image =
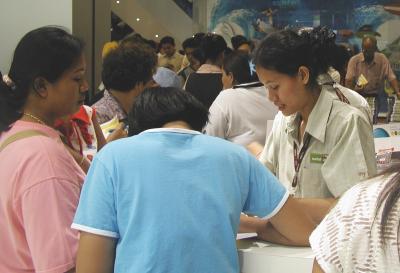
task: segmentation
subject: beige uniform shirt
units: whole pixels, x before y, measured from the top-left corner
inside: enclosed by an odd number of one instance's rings
[[[177,52],[176,52],[170,57],[169,57],[165,55],[160,55],[158,58],[158,65],[161,67],[173,68],[174,73],[175,72],[178,72],[181,68],[182,63],[183,59],[183,56]]]
[[[339,89],[342,93],[348,100],[351,106],[352,106],[358,109],[362,112],[366,119],[370,122],[372,127],[372,112],[370,107],[366,99],[358,93],[355,91],[345,87],[339,84],[340,83],[332,82],[335,80],[328,74],[322,74],[317,77],[317,81],[320,85],[331,84],[333,83],[333,86],[334,88],[326,88],[336,101],[337,100],[340,100],[339,99],[335,91],[335,87]]]
[[[305,132],[311,135],[311,140],[300,167],[297,185],[294,189],[291,185],[295,174],[293,148],[296,141],[299,152],[303,145],[298,143],[298,130],[301,117],[297,114],[286,117],[280,112],[275,116],[272,132],[267,139],[265,147],[260,157],[260,161],[273,172],[282,183],[297,197],[321,198],[338,197],[358,182],[376,174],[376,166],[374,144],[371,125],[361,112],[354,107],[337,100],[326,90],[326,86],[322,86],[321,94],[309,117]]]

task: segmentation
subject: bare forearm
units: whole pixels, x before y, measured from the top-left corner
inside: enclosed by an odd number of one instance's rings
[[[313,268],[312,273],[325,273],[322,269],[318,263],[316,259],[314,259]]]
[[[259,234],[260,239],[274,243],[285,245],[304,245],[302,244],[297,244],[291,241],[280,233],[266,220],[255,217],[253,217],[242,214],[239,229],[239,233],[246,233],[255,232]]]
[[[309,242],[308,240],[311,233],[316,226],[313,222],[311,218],[297,200],[289,197],[284,205],[275,216],[269,219],[265,227],[257,231],[259,238],[269,241],[287,245],[302,246],[308,246]]]
[[[272,224],[268,222],[265,227],[265,231],[260,238],[266,241],[283,245],[292,246],[309,246],[309,244],[308,240],[298,241],[293,241],[289,239],[282,234],[278,231],[276,230]]]
[[[315,224],[319,224],[322,220],[336,203],[337,200],[333,198],[320,199],[308,198],[296,198],[296,199],[299,203],[301,206],[303,211],[306,211],[311,218],[314,223]]]
[[[240,218],[239,233],[248,233],[259,232],[257,231],[265,227],[267,223],[267,220],[263,220],[259,218],[255,217],[248,216],[244,214],[241,214]]]
[[[399,89],[397,79],[394,79],[390,81],[390,84],[393,89],[393,90],[395,93],[399,93]]]
[[[259,158],[259,157],[262,152],[264,147],[260,144],[257,142],[253,142],[249,144],[246,147],[249,152],[257,158]]]
[[[104,136],[100,126],[98,122],[96,117],[93,117],[92,120],[94,127],[95,132],[97,140],[97,144],[98,146],[97,150],[100,151],[101,148],[106,144],[106,140]]]

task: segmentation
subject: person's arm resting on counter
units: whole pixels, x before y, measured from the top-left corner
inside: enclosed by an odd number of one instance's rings
[[[277,214],[268,220],[259,218],[245,216],[241,215],[240,232],[257,232],[259,238],[270,242],[284,245],[301,246],[309,246],[309,242],[308,239],[315,226],[311,218],[301,208],[299,201],[291,197],[289,197],[284,205]]]

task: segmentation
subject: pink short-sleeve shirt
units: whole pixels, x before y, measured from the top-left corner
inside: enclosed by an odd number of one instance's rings
[[[39,130],[48,136],[37,136],[21,139],[7,146],[0,154],[0,253],[0,272],[24,273],[29,272],[52,273],[64,272],[74,267],[78,242],[78,233],[70,228],[78,202],[84,174],[60,140],[58,132],[51,128],[40,124],[22,121],[17,121],[10,130],[0,135],[0,144],[11,135],[24,130]]]

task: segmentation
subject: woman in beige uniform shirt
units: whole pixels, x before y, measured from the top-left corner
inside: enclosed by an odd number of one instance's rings
[[[256,69],[260,80],[267,88],[269,98],[280,110],[274,121],[272,132],[267,139],[265,146],[259,157],[263,164],[270,169],[295,197],[299,198],[306,209],[311,212],[315,222],[319,222],[338,197],[358,182],[376,174],[376,167],[374,146],[372,130],[368,117],[350,104],[348,100],[340,91],[329,84],[319,85],[317,79],[318,75],[326,73],[330,64],[329,60],[330,50],[334,47],[335,34],[328,29],[319,27],[309,31],[300,33],[290,30],[286,30],[274,33],[263,40],[255,54]]]

